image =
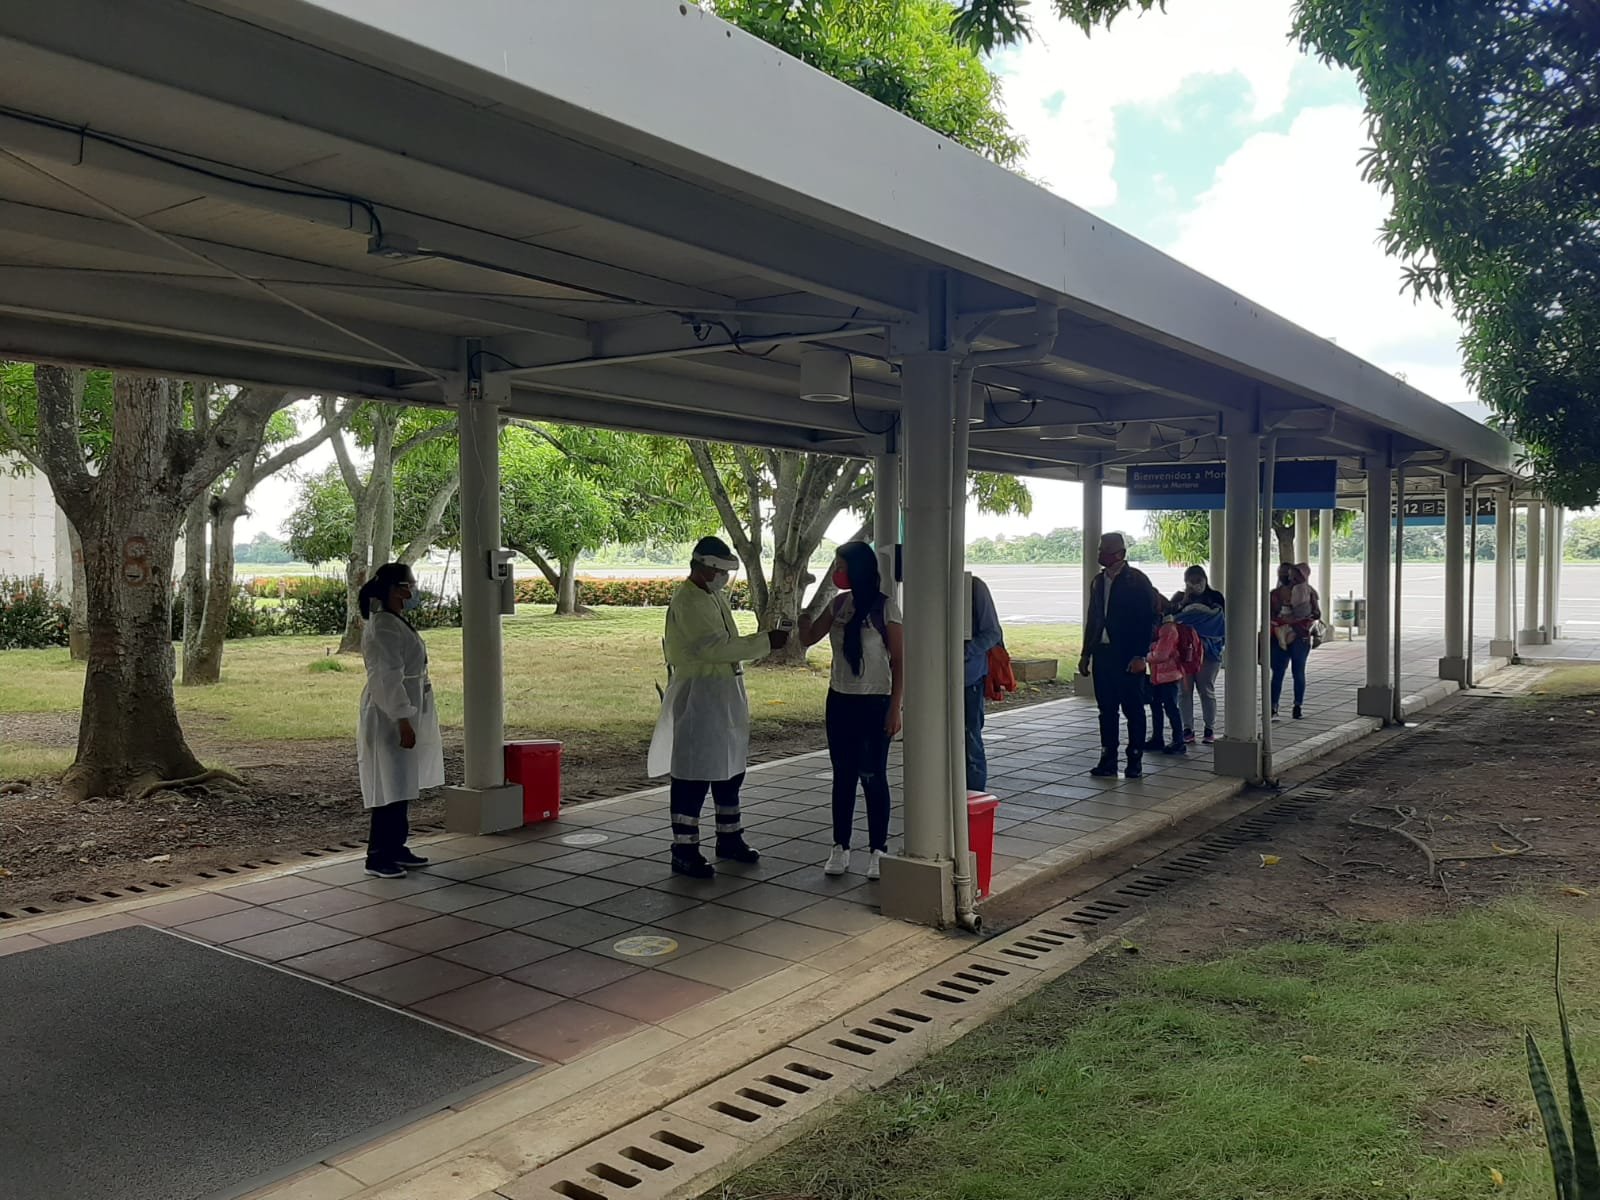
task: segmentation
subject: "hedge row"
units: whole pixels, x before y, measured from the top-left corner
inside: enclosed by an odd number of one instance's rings
[[[41,649],[67,646],[69,637],[70,609],[57,590],[47,585],[42,577],[13,578],[0,576],[0,650],[19,649]]]
[[[682,577],[656,578],[580,578],[576,581],[579,604],[591,607],[665,607],[669,602],[673,592],[682,581]],[[535,605],[553,605],[556,599],[554,589],[544,577],[524,578],[516,580],[517,603]],[[746,580],[734,580],[727,591],[730,604],[736,610],[747,609],[749,605],[749,588]]]

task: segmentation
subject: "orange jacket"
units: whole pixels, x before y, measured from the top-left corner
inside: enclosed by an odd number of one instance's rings
[[[1175,622],[1167,621],[1160,626],[1147,658],[1152,684],[1159,686],[1180,682],[1184,675],[1179,655],[1179,631]]]

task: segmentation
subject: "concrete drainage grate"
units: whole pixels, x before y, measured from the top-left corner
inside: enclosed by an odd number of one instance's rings
[[[758,1141],[853,1087],[866,1075],[862,1068],[789,1047],[771,1055],[667,1107],[667,1112],[746,1141]],[[893,1019],[884,1028],[909,1029],[908,1018]]]
[[[659,1200],[670,1195],[703,1172],[723,1162],[742,1148],[743,1143],[729,1134],[664,1111],[633,1124],[562,1157],[517,1181],[501,1186],[498,1194],[510,1200],[611,1200],[625,1196],[633,1200]]]

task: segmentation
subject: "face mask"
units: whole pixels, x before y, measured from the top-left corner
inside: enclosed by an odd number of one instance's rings
[[[717,571],[707,583],[707,587],[710,592],[715,593],[722,591],[727,587],[730,577],[729,573],[725,571]]]
[[[422,602],[422,597],[419,591],[414,590],[402,601],[402,609],[405,611],[414,611],[420,607]]]
[[[1199,595],[1203,593],[1205,589],[1205,582],[1196,581],[1187,583],[1187,589],[1191,595]]]
[[[835,570],[832,575],[832,581],[837,588],[842,591],[851,590],[851,584],[847,571],[842,570]]]
[[[1098,555],[1098,561],[1101,566],[1109,568],[1115,565],[1125,557],[1125,550],[1112,550],[1102,549]]]

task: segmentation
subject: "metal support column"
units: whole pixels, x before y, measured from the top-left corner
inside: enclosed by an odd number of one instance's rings
[[[1490,651],[1491,657],[1511,660],[1516,655],[1515,627],[1513,617],[1516,512],[1509,488],[1496,492],[1495,529],[1495,570],[1494,631]]]
[[[1543,527],[1542,506],[1537,502],[1530,502],[1527,506],[1525,549],[1525,579],[1523,604],[1524,626],[1519,639],[1523,645],[1543,645],[1546,640],[1542,622],[1541,586],[1543,575],[1542,539]]]
[[[1083,469],[1082,578],[1082,625],[1087,626],[1089,598],[1093,581],[1099,572],[1098,551],[1103,530],[1103,469],[1097,466]],[[1074,691],[1076,695],[1092,699],[1094,694],[1092,678],[1074,675]]]
[[[882,582],[886,593],[899,600],[900,588],[894,577],[896,547],[899,540],[901,515],[900,484],[901,459],[897,449],[897,430],[892,430],[886,435],[884,451],[874,457],[874,508],[873,531],[874,547],[878,555]]]
[[[1310,559],[1312,513],[1308,510],[1296,510],[1294,529],[1294,560],[1296,564],[1308,563]]]
[[[1369,459],[1367,465],[1365,574],[1366,586],[1366,684],[1358,690],[1357,705],[1359,714],[1388,721],[1393,717],[1394,690],[1390,675],[1390,639],[1391,619],[1390,566],[1393,524],[1390,518],[1393,472],[1390,460],[1385,456]]]
[[[1236,427],[1225,427],[1226,578],[1221,587],[1227,600],[1229,636],[1224,648],[1224,735],[1216,748],[1214,768],[1218,775],[1259,780],[1261,773],[1256,670],[1263,650],[1258,631],[1260,610],[1259,579],[1260,548],[1256,536],[1259,521],[1261,439],[1251,417],[1239,415]]]
[[[1226,525],[1225,510],[1212,510],[1209,515],[1210,532],[1209,539],[1209,557],[1208,576],[1214,587],[1219,587],[1225,578],[1226,568]]]
[[[1336,510],[1322,510],[1320,514],[1318,546],[1318,592],[1325,620],[1331,620],[1333,597],[1333,539]]]
[[[951,594],[953,423],[956,418],[955,355],[943,349],[921,350],[904,355],[901,379],[904,438],[905,584],[904,626],[907,645],[916,648],[905,691],[904,774],[904,853],[884,860],[880,900],[884,915],[945,927],[954,920],[950,785],[952,777],[947,690],[953,667],[948,636],[951,605],[959,599]]]
[[[495,553],[501,546],[499,450],[499,416],[510,389],[505,378],[483,380],[478,368],[481,360],[469,342],[457,402],[460,481],[463,678],[463,786],[446,792],[446,827],[453,831],[478,834],[517,828],[523,824],[521,789],[506,785],[504,770],[504,718],[502,617],[505,583],[495,574],[510,567],[498,565]]]
[[[1548,633],[1552,643],[1562,636],[1561,602],[1562,576],[1564,561],[1565,509],[1558,506],[1555,510],[1555,529],[1549,552],[1553,565],[1553,579],[1550,591],[1552,603],[1552,622]]]
[[[1542,624],[1547,644],[1556,641],[1557,612],[1558,607],[1557,590],[1559,556],[1560,552],[1558,530],[1558,507],[1548,501],[1544,506],[1543,559],[1543,615]]]
[[[1467,682],[1465,636],[1465,581],[1467,548],[1465,536],[1466,502],[1463,477],[1458,471],[1447,480],[1445,506],[1445,567],[1444,656],[1438,663],[1439,678],[1454,681],[1465,686]]]

